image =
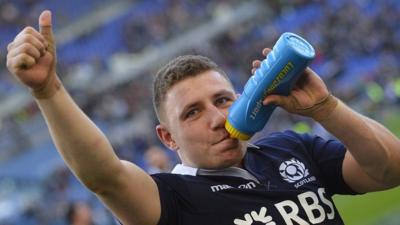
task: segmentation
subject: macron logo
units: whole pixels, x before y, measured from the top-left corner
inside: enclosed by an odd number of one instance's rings
[[[219,185],[215,185],[211,186],[211,188],[212,192],[216,192],[227,189],[234,188],[231,186],[226,184],[223,184]],[[256,185],[253,181],[243,184],[240,185],[236,188],[245,189],[252,189],[256,187]]]

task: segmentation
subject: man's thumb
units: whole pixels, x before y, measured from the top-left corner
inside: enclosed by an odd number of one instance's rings
[[[53,42],[52,21],[52,19],[51,12],[48,10],[44,10],[39,17],[39,24],[40,32],[44,37],[48,41],[51,43]]]

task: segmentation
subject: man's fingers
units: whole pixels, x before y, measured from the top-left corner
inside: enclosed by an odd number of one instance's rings
[[[39,49],[38,49],[33,45],[29,43],[24,43],[12,49],[11,49],[8,54],[8,57],[14,57],[18,55],[18,54],[25,53],[34,58],[37,60],[38,59],[42,56],[42,54]]]
[[[265,56],[269,55],[267,54],[273,50],[269,48],[268,48],[264,48],[262,52],[263,55]]]
[[[46,40],[37,30],[33,28],[28,26],[29,27],[26,27],[14,38],[17,39],[22,36],[24,36],[28,34],[33,36],[39,40],[40,41],[44,43],[46,42]]]
[[[52,44],[53,42],[52,22],[52,19],[51,12],[48,10],[44,10],[39,17],[39,24],[40,32],[46,40]]]
[[[26,42],[33,44],[41,53],[41,55],[44,55],[48,46],[48,42],[46,40],[38,31],[31,27],[26,27],[16,36],[13,42],[8,45],[8,51],[10,51],[12,46],[13,47],[22,44]]]
[[[276,97],[272,96],[267,96],[263,101],[263,105],[266,105],[275,104],[276,100],[277,101]]]
[[[43,42],[34,35],[30,34],[23,34],[25,35],[18,36],[9,46],[8,51],[12,51],[13,49],[17,48],[21,45],[23,45],[26,43],[28,43],[32,45],[36,48],[38,49],[42,56],[46,52],[47,46],[47,42]]]
[[[254,67],[258,67],[257,68],[261,65],[261,61],[259,60],[255,60],[252,62],[252,66]]]
[[[254,60],[252,63],[252,68],[251,73],[254,74],[257,69],[261,66],[261,62],[263,61],[259,60]],[[265,48],[262,50],[262,54],[265,56],[267,56],[270,51],[271,53],[272,49],[268,48]]]
[[[263,105],[269,105],[273,104],[281,106],[285,104],[285,102],[289,99],[285,96],[275,95],[270,95],[266,97],[263,101]]]
[[[12,58],[8,58],[7,63],[7,67],[11,70],[13,70],[17,71],[23,69],[27,69],[36,64],[36,60],[31,56],[25,53],[22,53]]]
[[[7,50],[8,52],[12,49],[13,45],[13,42],[9,43],[7,46]]]
[[[261,61],[259,60],[255,60],[252,62],[252,66],[251,73],[254,74],[256,70],[260,67],[261,63]]]

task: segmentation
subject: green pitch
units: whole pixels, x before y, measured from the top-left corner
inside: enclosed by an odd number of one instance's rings
[[[346,225],[379,225],[378,221],[382,221],[385,217],[395,215],[400,216],[400,188],[390,190],[381,192],[370,193],[362,195],[356,196],[335,196],[334,199],[336,205]]]

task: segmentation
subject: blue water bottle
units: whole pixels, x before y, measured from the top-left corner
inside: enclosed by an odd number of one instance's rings
[[[271,94],[288,95],[299,77],[304,70],[315,57],[315,52],[312,46],[306,40],[295,34],[287,32],[282,34],[267,57],[262,61],[261,65],[250,78],[246,84],[242,94],[233,104],[230,108],[225,126],[231,137],[243,140],[248,140],[253,135],[264,127],[277,105],[270,105],[264,106],[262,103],[266,96]]]

